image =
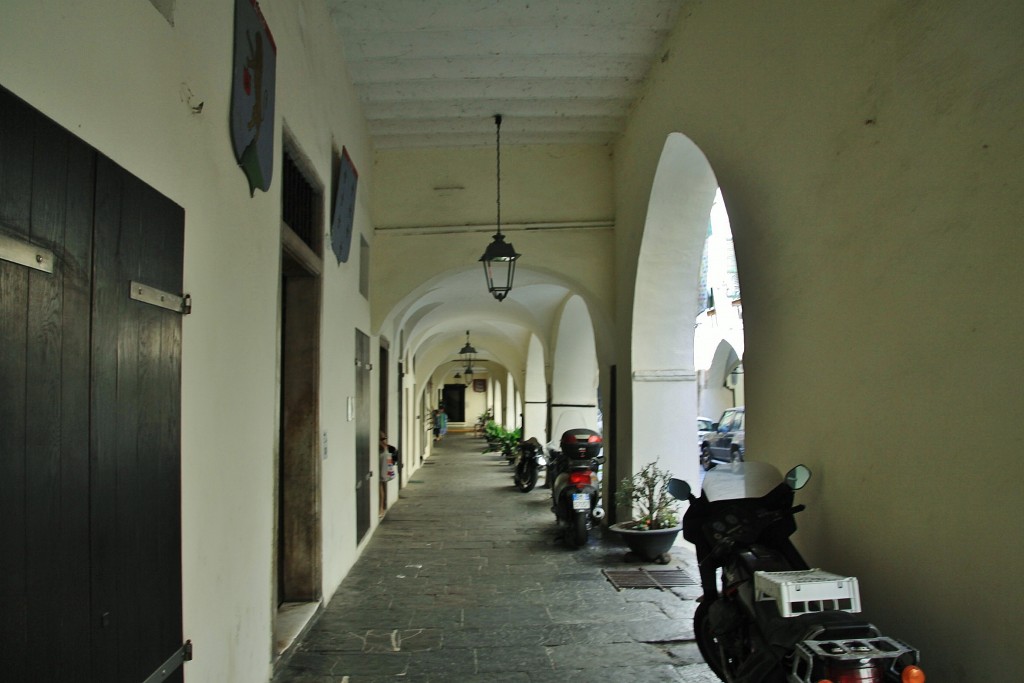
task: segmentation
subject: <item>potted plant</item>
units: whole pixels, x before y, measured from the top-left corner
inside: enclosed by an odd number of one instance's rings
[[[648,464],[635,474],[622,480],[615,494],[616,504],[620,507],[628,507],[633,515],[633,519],[611,525],[611,529],[621,535],[632,552],[626,556],[634,555],[644,560],[666,565],[671,559],[668,553],[681,529],[676,499],[669,493],[668,489],[671,473],[658,467],[657,461]]]
[[[519,447],[521,433],[521,429],[509,430],[493,421],[489,421],[485,428],[485,436],[487,440],[487,445],[482,452],[485,453],[499,451],[510,463],[514,461]]]

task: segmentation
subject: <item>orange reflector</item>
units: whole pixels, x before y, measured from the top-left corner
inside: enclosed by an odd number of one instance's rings
[[[926,679],[925,674],[921,668],[912,665],[904,668],[901,675],[902,683],[925,683]]]

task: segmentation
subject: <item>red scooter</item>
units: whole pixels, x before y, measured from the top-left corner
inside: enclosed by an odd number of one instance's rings
[[[569,547],[578,548],[586,544],[589,538],[589,532],[595,522],[599,522],[604,516],[604,510],[600,503],[601,488],[598,475],[599,467],[604,461],[601,436],[595,431],[580,428],[567,430],[561,436],[558,451],[549,446],[547,480],[551,482],[552,500],[552,509],[563,532],[563,539]]]

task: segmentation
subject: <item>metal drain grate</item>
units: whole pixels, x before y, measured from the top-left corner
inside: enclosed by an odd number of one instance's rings
[[[602,572],[615,588],[620,591],[625,588],[656,588],[663,590],[674,587],[691,586],[697,586],[696,582],[682,570],[649,570],[642,568],[632,570],[606,570]]]

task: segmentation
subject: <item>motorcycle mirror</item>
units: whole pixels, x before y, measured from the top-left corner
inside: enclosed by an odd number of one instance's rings
[[[800,464],[791,469],[786,475],[785,480],[788,486],[794,491],[802,489],[807,483],[811,476],[811,470],[803,464]]]
[[[687,500],[691,492],[691,488],[688,483],[680,479],[672,478],[669,483],[668,488],[670,494],[674,497],[680,500]]]

